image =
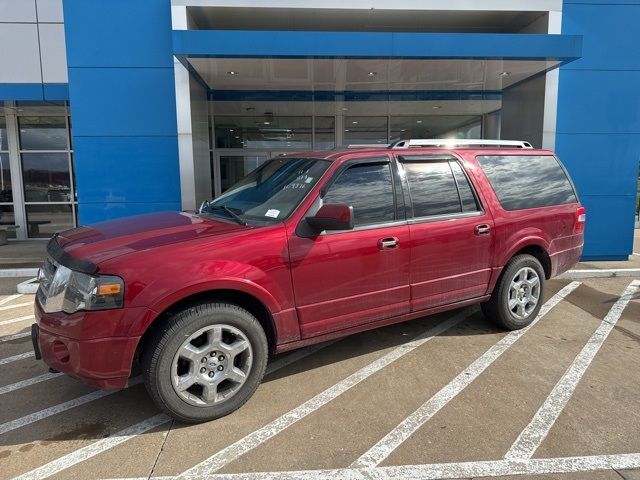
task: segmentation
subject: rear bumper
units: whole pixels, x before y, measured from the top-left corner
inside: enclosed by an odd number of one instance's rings
[[[565,250],[550,255],[551,265],[551,278],[555,277],[574,267],[579,263],[583,250],[583,245],[582,245]]]
[[[97,330],[102,332],[115,322],[119,323],[123,315],[122,310],[115,314],[111,311],[91,312],[81,312],[71,315],[56,313],[47,315],[36,300],[35,313],[37,324],[32,331],[32,338],[36,355],[39,351],[43,361],[50,367],[79,379],[85,383],[104,389],[123,388],[127,386],[140,336],[111,336],[92,338],[87,328],[93,324],[98,323]],[[83,329],[89,338],[76,338],[71,335]],[[80,325],[84,326],[78,331]]]

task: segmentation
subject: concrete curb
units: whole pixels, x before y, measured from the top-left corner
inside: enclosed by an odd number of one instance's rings
[[[584,269],[570,270],[554,278],[563,279],[599,278],[624,277],[640,277],[640,268],[625,268],[623,269]]]
[[[0,269],[0,278],[23,277],[34,277],[38,275],[39,268],[10,268],[8,269]]]
[[[17,292],[21,294],[36,294],[39,284],[37,277],[35,277],[23,282],[22,282],[17,285]]]

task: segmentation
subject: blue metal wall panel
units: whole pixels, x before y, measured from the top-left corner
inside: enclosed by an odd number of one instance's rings
[[[506,59],[543,59],[567,61],[580,57],[582,42],[581,36],[526,34],[419,33],[367,32],[325,32],[269,31],[205,30],[175,30],[173,34],[173,46],[175,55],[191,57],[275,57],[298,58],[479,58]]]
[[[11,83],[9,84],[0,84],[0,100],[22,101],[63,100],[68,100],[68,84],[52,84],[30,83]]]
[[[636,26],[640,23],[640,5],[622,4],[626,2],[594,1],[576,3],[564,0],[562,34],[584,35],[583,58],[561,68],[559,89],[557,134],[557,150],[573,177],[587,210],[587,226],[584,259],[625,259],[632,251],[637,172],[640,159],[640,61],[638,54],[639,39]]]
[[[166,209],[180,209],[179,171],[173,61],[171,43],[171,14],[169,1],[149,0],[115,0],[105,1],[63,0],[69,77],[69,92],[73,127],[72,131],[79,205],[79,223],[84,224],[112,218]]]

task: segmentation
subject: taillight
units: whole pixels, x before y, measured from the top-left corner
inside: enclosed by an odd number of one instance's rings
[[[586,209],[583,207],[579,207],[576,211],[576,216],[574,226],[574,234],[579,234],[584,232],[585,225],[586,219]]]

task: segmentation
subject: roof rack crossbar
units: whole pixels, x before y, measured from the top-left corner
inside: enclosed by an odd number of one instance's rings
[[[435,147],[446,148],[461,147],[484,146],[490,146],[498,148],[504,147],[511,148],[525,148],[530,149],[534,147],[527,141],[503,140],[469,139],[409,139],[407,140],[399,140],[390,144],[388,148],[393,149],[399,149],[415,147]]]

